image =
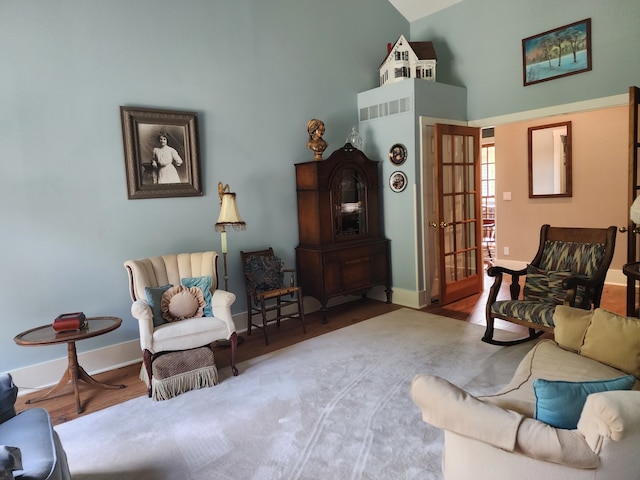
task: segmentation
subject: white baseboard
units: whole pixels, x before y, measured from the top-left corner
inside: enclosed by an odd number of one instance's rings
[[[96,349],[78,354],[78,363],[91,375],[130,365],[142,361],[140,343],[138,339]],[[34,391],[51,387],[57,384],[66,370],[68,365],[67,356],[57,359],[17,369],[10,372],[14,382],[19,387],[19,395],[23,395]]]
[[[139,339],[129,341],[77,354],[79,364],[91,375],[130,365],[142,361]],[[17,369],[10,372],[15,383],[19,388],[19,396],[38,390],[56,385],[66,370],[69,361],[65,356],[57,359]],[[425,307],[425,292],[393,288],[392,304],[418,309]],[[626,277],[621,270],[609,270],[606,283],[614,285],[626,285]],[[304,297],[304,304],[305,313],[310,313],[320,309],[320,302],[310,297]],[[238,334],[246,332],[247,314],[244,312],[233,316],[238,329]],[[368,293],[368,297],[380,301],[386,301],[386,293],[383,287],[374,287]],[[328,303],[329,307],[356,300],[359,296],[341,296],[332,298]],[[508,268],[517,269],[523,268],[527,265],[521,262],[500,260],[499,264]]]
[[[129,341],[92,350],[78,354],[78,362],[89,374],[93,375],[134,364],[142,361],[142,354],[139,339]],[[14,383],[19,387],[19,396],[55,386],[67,369],[68,361],[67,356],[56,359],[16,369],[9,372],[12,376]],[[247,318],[247,313],[243,312],[233,316],[239,334],[246,332]],[[320,303],[313,298],[305,297],[304,302],[305,313],[310,313],[320,309]],[[327,305],[332,306],[351,301],[359,297],[349,296],[332,298]]]

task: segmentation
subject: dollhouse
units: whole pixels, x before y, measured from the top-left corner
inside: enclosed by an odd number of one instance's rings
[[[387,49],[387,56],[379,68],[380,80],[380,86],[387,83],[391,83],[410,78],[415,78],[436,82],[436,68],[437,58],[432,42],[428,41],[420,42],[408,42],[402,34],[394,44],[388,44]]]

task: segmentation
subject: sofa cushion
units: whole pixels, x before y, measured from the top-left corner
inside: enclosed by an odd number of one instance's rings
[[[580,350],[588,327],[591,321],[593,313],[592,311],[562,305],[556,307],[553,317],[555,326],[554,333],[554,338],[557,343],[564,348],[576,353]]]
[[[586,332],[583,343],[579,351],[580,355],[585,356],[633,375],[640,379],[640,320],[623,316],[598,308],[594,312]]]
[[[631,390],[635,382],[635,378],[631,374],[617,378],[595,381],[578,382],[537,379],[533,381],[533,387],[536,398],[535,418],[551,426],[564,429],[576,429],[580,416],[588,395],[604,391],[623,390]]]
[[[195,287],[200,289],[202,291],[205,302],[204,312],[204,316],[213,316],[212,311],[211,303],[212,295],[211,289],[213,284],[213,276],[201,276],[199,277],[190,277],[181,279],[181,284],[189,288]]]

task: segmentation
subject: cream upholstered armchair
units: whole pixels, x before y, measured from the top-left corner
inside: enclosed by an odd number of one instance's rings
[[[138,320],[144,365],[150,384],[152,376],[152,364],[154,356],[162,352],[187,350],[209,345],[221,340],[230,341],[231,359],[231,368],[234,375],[239,374],[236,365],[237,334],[231,311],[231,306],[237,297],[233,293],[218,289],[217,261],[218,253],[210,251],[208,252],[175,254],[136,260],[128,260],[124,264],[129,276],[130,294],[133,301],[131,309],[132,316]],[[178,310],[191,311],[191,307],[195,307],[195,313],[192,315]],[[165,293],[173,293],[170,299]],[[183,300],[180,304],[173,298]]]

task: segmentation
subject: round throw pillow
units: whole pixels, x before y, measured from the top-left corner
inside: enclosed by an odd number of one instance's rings
[[[201,289],[197,287],[188,288],[181,285],[177,285],[168,289],[162,296],[161,301],[161,309],[163,318],[168,322],[172,322],[195,317],[202,317],[206,303]]]

